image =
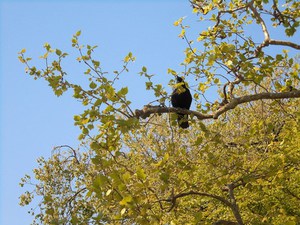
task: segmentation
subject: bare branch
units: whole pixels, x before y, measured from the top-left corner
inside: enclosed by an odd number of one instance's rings
[[[236,202],[236,200],[233,192],[234,190],[234,184],[229,184],[228,187],[228,191],[231,204],[231,208],[236,219],[239,225],[243,225],[243,221],[239,211],[239,208]]]
[[[261,93],[253,95],[248,95],[241,97],[232,99],[229,103],[222,107],[214,113],[213,118],[216,119],[222,114],[231,109],[233,109],[240,104],[246,103],[248,102],[260,100],[265,99],[275,99],[294,98],[300,98],[300,90],[295,90],[290,92],[274,93]]]
[[[68,145],[60,145],[62,146],[57,146],[52,149],[55,150],[63,148],[67,148],[70,149],[73,153],[72,157],[74,157],[76,161],[77,164],[80,164],[79,160],[77,156],[76,150],[70,146]]]
[[[295,49],[300,50],[300,45],[299,45],[295,43],[281,40],[275,40],[271,39],[270,41],[269,39],[269,44],[272,45],[278,45],[287,46]]]
[[[224,220],[220,220],[212,224],[215,225],[238,225],[238,223],[230,221]]]
[[[234,97],[233,92],[233,88],[234,90],[235,85],[239,84],[242,80],[240,77],[238,77],[233,81],[229,81],[228,79],[228,82],[223,86],[223,90],[224,98],[221,104],[219,105],[222,106],[223,106],[228,103],[228,100],[226,91],[227,85],[228,87],[228,92],[231,99],[235,98]]]
[[[256,19],[261,25],[264,35],[265,38],[264,39],[265,41],[270,40],[270,36],[266,25],[264,21],[261,17],[257,10],[256,9],[253,4],[254,2],[255,1],[251,1],[248,6],[249,6],[249,7],[253,13]]]
[[[169,112],[177,113],[181,113],[189,115],[193,115],[197,117],[200,120],[213,118],[213,115],[207,115],[200,113],[196,111],[179,108],[167,107],[157,106],[145,105],[143,109],[141,110],[136,109],[135,112],[135,116],[138,118],[146,119],[148,117],[152,114],[156,113],[160,114],[165,113],[171,113]]]
[[[200,196],[213,198],[220,201],[221,202],[225,205],[231,208],[232,208],[232,204],[227,200],[224,198],[220,196],[207,193],[203,192],[191,191],[187,191],[189,192],[185,192],[175,195],[170,195],[172,196],[168,199],[163,201],[172,202],[172,204],[176,204],[175,203],[178,198],[180,198],[191,195],[196,195]]]

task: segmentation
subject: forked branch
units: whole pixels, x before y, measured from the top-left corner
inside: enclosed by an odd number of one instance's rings
[[[228,185],[229,189],[230,201],[220,196],[203,192],[191,191],[181,193],[174,195],[172,193],[171,197],[162,201],[170,202],[172,203],[171,207],[169,211],[173,209],[175,207],[177,199],[188,196],[193,195],[197,196],[206,197],[212,198],[219,201],[223,204],[231,209],[236,219],[237,223],[229,221],[225,221],[227,222],[231,222],[229,223],[226,224],[235,224],[243,225],[243,222],[236,203],[235,200],[235,198],[233,202],[232,196],[234,198],[233,192],[233,187],[232,189],[230,185]],[[219,223],[223,221],[218,221],[218,222],[214,224],[225,224],[227,223]]]

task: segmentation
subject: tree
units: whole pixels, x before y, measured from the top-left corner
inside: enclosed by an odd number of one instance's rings
[[[80,30],[73,36],[72,44],[79,52],[78,61],[85,64],[89,87],[73,83],[67,77],[67,73],[60,64],[68,54],[45,43],[46,52],[42,57],[45,61],[45,68],[39,69],[30,65],[30,58],[25,58],[25,49],[19,52],[19,60],[26,65],[26,71],[36,79],[44,78],[58,97],[68,90],[73,90],[73,97],[81,101],[86,108],[82,114],[74,116],[75,124],[83,131],[79,137],[82,142],[79,150],[67,145],[57,146],[53,155],[50,159],[38,158],[39,167],[33,170],[37,183],[20,197],[20,205],[28,205],[36,195],[42,197],[37,212],[33,210],[34,223],[51,224],[300,224],[300,170],[300,121],[299,58],[285,48],[300,50],[298,43],[273,38],[268,30],[271,25],[285,32],[286,36],[294,36],[299,26],[300,2],[287,0],[281,7],[277,1],[215,1],[195,0],[190,3],[202,22],[211,25],[200,33],[196,44],[187,38],[188,26],[184,25],[182,17],[173,24],[182,28],[179,36],[187,42],[182,74],[170,68],[167,73],[193,78],[197,88],[193,97],[196,104],[196,110],[179,109],[165,106],[170,97],[161,84],[155,84],[144,66],[139,74],[147,79],[146,89],[153,90],[160,105],[145,104],[145,108],[133,110],[127,95],[128,87],[116,88],[115,82],[135,59],[131,52],[125,57],[122,69],[108,76],[102,69],[99,61],[93,58],[95,46],[79,44]],[[174,113],[190,114],[190,128],[184,130],[177,127]],[[262,38],[248,33],[254,27],[261,30]],[[33,183],[27,174],[22,180],[21,185]],[[214,99],[208,98],[207,91],[218,93],[218,97]],[[51,54],[57,57],[50,61]],[[169,83],[177,88],[173,80]],[[199,50],[193,45],[200,45]],[[277,48],[283,51],[279,54]]]

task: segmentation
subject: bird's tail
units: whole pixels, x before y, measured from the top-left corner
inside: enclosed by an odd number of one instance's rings
[[[177,116],[178,115],[177,119],[178,123],[181,128],[185,128],[184,129],[189,127],[188,119],[188,115],[183,114],[179,114],[178,112]]]

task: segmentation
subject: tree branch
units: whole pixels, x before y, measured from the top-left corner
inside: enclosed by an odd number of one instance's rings
[[[226,104],[213,113],[211,114],[203,114],[199,112],[191,110],[183,109],[179,108],[167,107],[157,106],[145,105],[143,109],[141,110],[136,109],[135,112],[135,117],[145,119],[151,115],[156,113],[160,114],[165,113],[181,113],[189,115],[196,116],[199,120],[212,119],[216,119],[221,115],[226,112],[236,107],[241,104],[259,100],[268,99],[275,99],[296,98],[300,98],[300,90],[294,90],[289,92],[273,93],[268,93],[268,92],[251,95],[248,95],[237,98],[233,98]]]
[[[300,45],[299,45],[295,43],[281,40],[276,40],[270,39],[269,42],[270,45],[278,45],[287,46],[295,49],[300,50]]]
[[[261,50],[263,48],[270,45],[278,45],[287,46],[295,49],[300,50],[300,45],[296,44],[296,43],[285,41],[279,40],[275,40],[271,39],[266,25],[264,21],[260,15],[257,10],[253,5],[254,1],[251,1],[248,5],[252,12],[253,12],[254,16],[256,19],[260,24],[262,28],[264,36],[264,40],[257,48],[255,52],[256,57]]]
[[[212,224],[215,225],[238,225],[238,223],[230,221],[222,220],[220,220]]]
[[[193,115],[197,117],[200,120],[208,119],[213,118],[213,115],[205,114],[200,113],[196,111],[179,108],[167,107],[157,106],[145,105],[143,109],[141,110],[136,109],[135,112],[135,116],[138,118],[146,119],[148,117],[152,114],[156,113],[160,114],[165,113],[171,113],[169,112],[177,113],[181,113],[189,115]]]
[[[228,190],[229,196],[231,203],[231,208],[236,219],[239,225],[243,225],[244,224],[242,218],[240,214],[238,205],[237,205],[235,197],[233,192],[234,190],[234,186],[233,184],[229,184],[228,186]]]
[[[247,95],[242,97],[232,99],[229,103],[222,107],[213,114],[213,118],[216,119],[222,114],[231,109],[233,109],[240,104],[246,103],[248,102],[260,100],[265,99],[275,99],[294,98],[300,98],[300,90],[294,90],[290,92],[274,93],[268,93],[268,92],[251,95]]]
[[[188,192],[184,192],[176,195],[172,195],[169,199],[163,201],[172,202],[172,204],[171,208],[173,208],[175,204],[177,199],[180,198],[191,195],[196,195],[200,196],[213,198],[220,201],[221,202],[225,205],[231,208],[232,208],[232,204],[227,200],[224,198],[220,196],[215,195],[203,192],[189,191]]]
[[[60,145],[62,146],[57,146],[53,148],[53,151],[58,150],[56,149],[66,148],[70,149],[73,153],[74,154],[70,156],[73,157],[74,157],[76,161],[77,164],[80,164],[79,160],[77,156],[76,150],[70,146],[68,145]]]
[[[205,197],[209,197],[215,199],[219,201],[231,209],[237,221],[237,223],[229,221],[226,221],[224,222],[231,222],[229,223],[223,223],[224,221],[222,221],[216,224],[236,224],[243,225],[243,222],[237,205],[233,194],[233,187],[229,185],[228,186],[230,201],[229,201],[224,198],[220,196],[207,193],[203,192],[191,191],[186,192],[175,195],[172,194],[170,198],[166,200],[164,200],[172,203],[170,210],[171,209],[173,209],[176,203],[176,200],[179,198],[184,197],[190,195],[196,195]]]
[[[270,36],[266,25],[264,21],[256,9],[253,4],[254,2],[255,1],[251,1],[248,5],[251,10],[253,13],[256,19],[261,25],[264,35],[265,39],[264,37],[265,41],[267,40],[270,40]]]

